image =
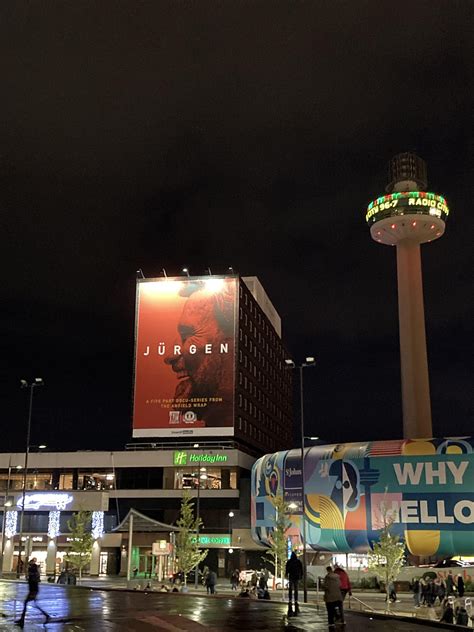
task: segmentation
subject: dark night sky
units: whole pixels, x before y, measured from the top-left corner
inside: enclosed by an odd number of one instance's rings
[[[401,437],[401,419],[395,250],[372,242],[363,217],[367,203],[385,190],[387,161],[398,151],[415,150],[428,162],[430,189],[445,195],[452,210],[445,237],[422,248],[434,435],[472,433],[473,247],[473,3],[469,0],[322,2],[277,1],[25,2],[18,0],[1,6],[0,205],[2,220],[2,372],[1,377],[3,449],[22,448],[27,408],[27,394],[19,389],[19,378],[42,375],[47,386],[36,394],[32,443],[46,442],[53,448],[119,448],[130,439],[135,285],[135,271],[141,267],[149,278],[165,267],[170,275],[187,265],[194,274],[225,271],[229,265],[244,275],[258,275],[283,319],[284,338],[295,359],[314,353],[319,365],[305,374],[307,432],[335,441]]]

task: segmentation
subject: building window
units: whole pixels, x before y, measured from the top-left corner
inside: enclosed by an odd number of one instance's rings
[[[174,482],[173,489],[197,489],[200,481],[200,488],[208,490],[229,489],[237,489],[237,474],[235,468],[208,467],[197,462],[194,467],[178,468],[174,468]],[[169,483],[170,477],[165,474],[165,481]]]

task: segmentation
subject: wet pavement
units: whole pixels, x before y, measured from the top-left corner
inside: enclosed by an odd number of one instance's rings
[[[47,630],[53,632],[135,632],[250,632],[254,630],[263,630],[297,632],[319,632],[328,630],[325,609],[312,606],[302,606],[302,612],[298,617],[288,619],[286,605],[281,602],[270,602],[233,598],[226,596],[209,597],[185,594],[150,593],[92,589],[41,584],[38,602],[51,616],[51,621],[43,626],[43,616],[30,603],[24,630],[30,631]],[[13,621],[20,616],[27,589],[26,585],[13,582],[0,582],[0,632],[18,630]],[[352,632],[394,631],[407,632],[421,631],[415,622],[372,618],[354,613],[347,613],[345,630]],[[440,629],[439,626],[424,625],[421,629],[427,632]]]

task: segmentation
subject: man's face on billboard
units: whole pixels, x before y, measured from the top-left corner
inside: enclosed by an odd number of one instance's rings
[[[202,289],[193,293],[187,300],[177,326],[179,337],[180,354],[169,355],[166,360],[176,374],[179,381],[175,393],[175,398],[207,397],[216,396],[223,385],[224,364],[229,358],[228,354],[220,354],[220,346],[226,339],[216,316],[216,301],[214,295]],[[206,353],[206,345],[211,345],[212,353]]]

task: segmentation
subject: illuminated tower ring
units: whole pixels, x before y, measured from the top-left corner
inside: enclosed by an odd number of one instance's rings
[[[371,235],[374,240],[387,245],[396,245],[402,241],[409,240],[418,244],[430,242],[442,236],[445,230],[445,221],[450,211],[444,197],[430,192],[410,191],[408,192],[397,192],[380,197],[370,203],[366,213],[366,220],[370,228]]]
[[[390,182],[387,188],[387,194],[377,198],[368,205],[366,216],[372,238],[380,243],[397,247],[397,267],[403,420],[404,438],[428,438],[432,436],[431,410],[430,399],[421,267],[420,244],[430,242],[443,236],[449,209],[444,197],[427,191],[426,165],[422,159],[412,153],[404,153],[393,157],[389,167]]]

